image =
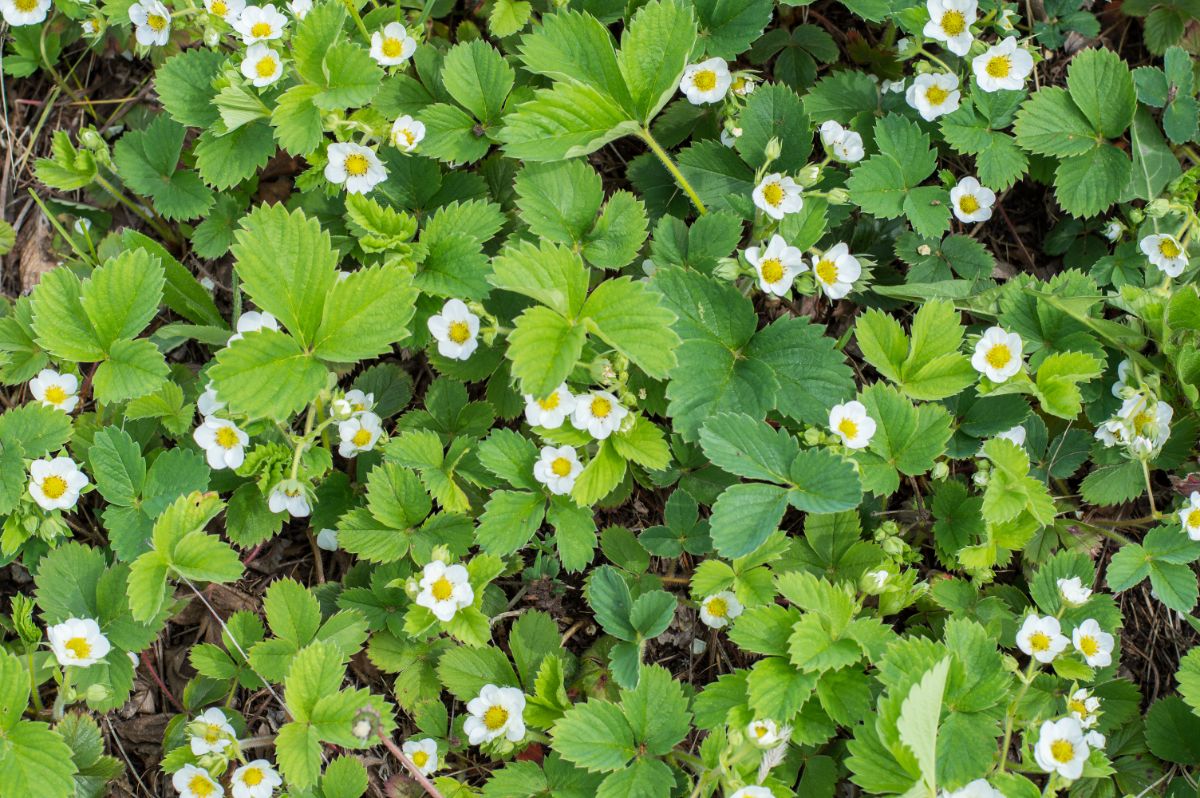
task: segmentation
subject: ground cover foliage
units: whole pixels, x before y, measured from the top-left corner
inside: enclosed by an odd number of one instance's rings
[[[968,798],[1198,794],[1200,708],[1196,560],[1200,559],[1200,296],[1196,281],[1200,8],[1194,1],[825,0],[303,0],[255,6],[239,0],[1,0],[4,80],[0,350],[0,795],[352,798],[371,796],[670,798],[890,795]]]

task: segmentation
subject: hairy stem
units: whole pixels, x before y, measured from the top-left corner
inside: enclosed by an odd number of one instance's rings
[[[693,188],[666,151],[653,137],[648,128],[642,128],[637,134],[647,145],[660,161],[687,195],[699,214],[703,215],[707,214],[707,209]]]

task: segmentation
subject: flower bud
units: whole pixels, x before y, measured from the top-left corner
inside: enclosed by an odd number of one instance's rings
[[[972,476],[972,481],[975,486],[980,487],[986,487],[990,479],[990,475],[988,471],[976,471]]]
[[[848,190],[842,187],[838,187],[830,190],[827,195],[828,202],[832,205],[843,205],[849,203],[850,199],[850,194]]]
[[[739,275],[741,271],[741,266],[735,258],[722,258],[717,264],[713,271],[713,275],[716,279],[728,282],[733,282]]]
[[[1170,203],[1168,199],[1164,198],[1158,198],[1147,204],[1144,209],[1146,214],[1149,218],[1161,218],[1169,212],[1170,208]]]
[[[806,188],[813,186],[819,181],[821,171],[819,165],[810,163],[805,165],[797,174],[796,179],[797,183]]]
[[[112,693],[111,689],[106,685],[97,683],[89,686],[86,691],[86,698],[88,702],[95,703],[104,701],[110,697]]]
[[[887,537],[881,544],[884,551],[889,555],[894,557],[902,555],[908,548],[908,544],[899,537]]]
[[[782,152],[782,143],[778,137],[772,137],[768,142],[764,151],[767,161],[770,162],[777,160],[780,156]]]
[[[938,481],[946,479],[949,474],[949,465],[944,461],[937,461],[931,471],[931,476],[933,479]]]
[[[820,445],[824,437],[823,431],[816,427],[808,427],[803,434],[803,439],[806,445],[811,446],[815,446]]]

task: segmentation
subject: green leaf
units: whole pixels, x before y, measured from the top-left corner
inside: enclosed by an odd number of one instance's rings
[[[526,296],[539,302],[563,316],[574,319],[581,313],[587,295],[589,273],[578,254],[567,247],[545,242],[539,246],[528,242],[520,242],[508,248],[492,261],[493,274],[487,279],[497,288]],[[572,171],[560,177],[568,177]]]
[[[271,127],[264,120],[256,120],[223,135],[217,135],[212,128],[203,132],[196,143],[193,151],[196,158],[196,165],[202,179],[213,187],[224,190],[232,188],[258,174],[276,152],[276,146]]]
[[[182,169],[178,166],[186,129],[169,116],[157,115],[145,129],[127,132],[114,146],[113,159],[123,180],[136,192],[151,198],[157,210],[169,220],[183,220],[203,215],[214,203],[213,193],[201,181],[196,173],[188,169]]]
[[[560,10],[543,18],[541,27],[521,39],[520,58],[528,71],[560,81],[582,85],[594,94],[608,96],[619,108],[632,108],[632,102],[614,50],[611,36],[602,23],[593,16],[571,10]]]
[[[700,442],[706,457],[723,470],[744,478],[786,483],[791,464],[799,453],[798,444],[786,430],[774,428],[745,414],[721,413],[711,418],[701,429]]]
[[[128,227],[121,233],[122,244],[131,249],[142,249],[157,258],[164,271],[165,281],[162,290],[162,302],[173,311],[198,325],[226,327],[226,321],[217,308],[210,292],[202,286],[198,279],[158,242]],[[147,321],[153,317],[153,313],[143,310],[148,316]],[[128,334],[131,338],[137,332]]]
[[[931,796],[937,789],[937,753],[938,729],[943,699],[951,661],[947,656],[928,671],[911,690],[903,701],[896,724],[901,742],[911,751],[918,764],[923,782]]]
[[[604,498],[618,486],[625,475],[627,465],[625,460],[619,453],[611,438],[602,442],[595,455],[580,474],[571,493],[572,499],[582,507],[590,506]]]
[[[1102,212],[1118,201],[1132,174],[1132,162],[1122,150],[1110,144],[1103,144],[1083,155],[1067,158],[1061,162],[1055,172],[1055,196],[1064,210],[1075,216],[1086,218]]]
[[[282,204],[259,206],[243,218],[232,250],[236,260],[235,267],[245,292],[259,308],[273,314],[285,328],[303,344],[314,345],[323,320],[325,300],[334,290],[337,257],[332,247],[329,235],[315,218],[306,217],[302,211],[288,212]]]
[[[314,105],[313,100],[320,91],[319,87],[309,84],[301,84],[288,89],[277,100],[270,117],[275,137],[281,147],[289,153],[302,156],[312,154],[321,143],[323,130],[320,109]]]
[[[113,344],[107,360],[101,363],[94,374],[93,389],[96,399],[105,404],[129,400],[149,394],[159,388],[168,375],[168,368],[161,352],[147,339],[119,340]]]
[[[700,28],[701,40],[708,55],[731,60],[749,48],[754,41],[759,38],[771,20],[774,4],[769,0],[696,0],[695,4]]]
[[[1162,759],[1182,765],[1193,766],[1200,764],[1200,720],[1178,696],[1167,696],[1157,701],[1149,710],[1146,717],[1146,742],[1152,753]]]
[[[72,431],[71,417],[56,409],[36,403],[29,403],[12,409],[0,415],[0,439],[7,447],[18,446],[23,457],[38,458],[62,448],[71,437]]]
[[[528,22],[532,9],[529,0],[495,0],[490,11],[488,23],[489,30],[495,37],[507,37],[523,29]]]
[[[747,555],[763,544],[778,528],[789,501],[789,490],[778,486],[761,483],[735,484],[721,493],[713,507],[713,513],[710,519],[712,540],[715,548],[722,557],[731,558]]]
[[[1038,368],[1036,378],[1037,391],[1044,410],[1053,415],[1070,420],[1075,418],[1082,411],[1082,396],[1079,385],[1101,376],[1102,362],[1093,354],[1078,352],[1055,352],[1044,359]]]
[[[313,354],[324,360],[345,363],[369,359],[390,351],[393,344],[403,341],[409,334],[408,324],[415,311],[416,294],[405,271],[401,267],[385,265],[355,271],[334,284],[324,304],[322,320],[314,339]]]
[[[623,768],[636,753],[634,732],[618,705],[596,699],[590,699],[585,702],[573,705],[554,726],[551,732],[555,751],[565,759],[592,772],[614,771]]]
[[[800,451],[789,470],[789,482],[788,501],[794,507],[807,513],[834,513],[856,507],[862,497],[862,488],[853,464],[828,451],[817,449]]]
[[[526,310],[515,320],[513,332],[509,335],[507,355],[511,362],[512,373],[520,382],[521,392],[540,397],[548,396],[566,379],[580,357],[586,337],[584,324],[574,324],[549,308],[534,305]]]
[[[663,756],[670,752],[689,733],[691,716],[682,686],[665,668],[658,666],[642,666],[636,689],[621,691],[621,709],[633,732],[634,739],[642,751],[652,756]]]
[[[905,211],[905,201],[911,191],[932,174],[936,165],[936,155],[929,145],[928,135],[923,132],[916,123],[894,114],[889,114],[875,123],[875,137],[879,152],[863,161],[854,169],[847,183],[853,202],[869,213],[887,219],[899,217]]]
[[[1089,48],[1073,58],[1068,69],[1067,84],[1071,99],[1089,121],[1093,129],[1105,138],[1118,138],[1131,124],[1136,108],[1136,93],[1132,74],[1128,66],[1115,51],[1103,48]]]
[[[78,770],[72,758],[72,752],[61,736],[44,723],[22,721],[5,731],[5,744],[0,751],[0,786],[7,795],[36,795],[48,798],[70,798],[76,795],[76,785],[72,777]]]
[[[593,265],[607,269],[617,269],[628,265],[641,250],[647,235],[647,218],[644,204],[631,193],[624,191],[618,191],[613,193],[595,224],[587,235],[582,252],[585,259]]]
[[[146,251],[138,249],[127,251],[105,262],[82,286],[80,303],[91,322],[98,343],[108,351],[116,340],[136,337],[156,315],[161,300],[165,276],[161,264]]]
[[[1088,119],[1075,104],[1066,90],[1056,87],[1048,87],[1035,92],[1022,106],[1015,119],[1014,130],[1017,141],[1024,149],[1037,154],[1058,157],[1081,155],[1097,147],[1100,140]]]
[[[630,20],[621,41],[621,50],[617,58],[619,68],[632,101],[630,106],[636,119],[647,126],[673,95],[696,42],[696,22],[691,8],[675,0],[654,0],[639,9]]]
[[[328,372],[312,355],[305,353],[295,339],[283,333],[268,329],[248,334],[219,352],[209,373],[222,399],[235,411],[252,417],[285,420],[308,405],[325,386]]]
[[[583,159],[548,163],[532,163],[524,165],[515,178],[516,203],[523,219],[536,236],[567,244],[575,244],[583,241],[593,225],[604,198],[602,182],[599,174]],[[585,279],[580,304],[587,287]],[[510,284],[518,283],[509,277],[506,281]],[[539,299],[545,304],[554,305]]]
[[[676,363],[673,351],[679,344],[679,338],[671,328],[676,316],[663,305],[658,294],[650,290],[646,284],[627,277],[617,277],[601,283],[588,298],[580,314],[587,319],[588,329],[630,360],[653,378],[663,378]]]
[[[956,394],[976,380],[976,374],[967,357],[958,351],[965,333],[958,312],[949,301],[936,300],[924,303],[913,318],[911,339],[890,315],[871,309],[859,317],[856,326],[857,340],[865,358],[911,398],[928,400],[942,399]]]
[[[576,83],[558,83],[551,89],[539,89],[532,100],[523,103],[505,116],[504,126],[497,135],[509,157],[532,162],[560,160],[587,155],[613,140],[637,132],[638,125],[616,101],[592,87]],[[557,14],[551,20],[565,15]]]
[[[102,343],[80,301],[82,284],[70,269],[57,268],[43,274],[32,296],[32,326],[39,345],[53,356],[75,362],[96,362],[104,358],[105,352]]]
[[[756,333],[745,353],[769,368],[781,387],[776,396],[776,409],[790,418],[809,424],[827,423],[829,408],[851,397],[855,390],[853,373],[832,338],[826,334],[823,325],[810,323],[805,319],[784,316]]]
[[[506,555],[518,550],[528,543],[541,525],[545,510],[545,497],[539,493],[511,491],[494,491],[480,517],[476,535],[480,546],[486,551],[493,554]]]
[[[484,41],[477,39],[470,42],[457,45],[450,49],[443,61],[441,77],[447,92],[460,104],[487,126],[498,120],[505,100],[514,83],[515,75],[512,69],[500,54]]]
[[[97,432],[88,451],[88,458],[97,488],[106,501],[121,506],[132,506],[140,495],[146,477],[146,464],[141,454],[140,448],[128,433],[116,427],[108,427]]]
[[[772,164],[772,169],[785,172],[798,172],[806,163],[812,148],[812,137],[791,135],[792,131],[809,128],[809,121],[799,97],[789,87],[778,84],[766,84],[751,94],[739,118],[742,134],[736,141],[735,148],[752,167],[761,168],[766,162],[766,147],[771,138],[783,143],[781,154]]]
[[[381,83],[384,72],[369,54],[366,48],[351,42],[339,42],[334,44],[325,52],[321,74],[322,79],[317,82],[323,90],[312,99],[315,105],[326,112],[368,105]]]
[[[205,48],[192,48],[183,51],[165,60],[155,73],[155,88],[162,105],[173,118],[182,125],[204,129],[209,128],[220,116],[212,103],[216,93],[212,85],[225,61],[224,55],[218,51]]]

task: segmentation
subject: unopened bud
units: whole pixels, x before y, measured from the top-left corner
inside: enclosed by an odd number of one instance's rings
[[[806,188],[810,187],[816,184],[820,178],[820,169],[818,165],[809,163],[805,165],[797,174],[796,181],[802,186]]]
[[[782,155],[782,143],[778,137],[772,137],[768,142],[764,150],[765,155],[768,162],[777,160]]]
[[[944,480],[949,474],[949,465],[944,461],[940,461],[936,463],[931,471],[931,477],[935,480]]]
[[[1170,205],[1169,200],[1162,198],[1154,200],[1145,206],[1145,213],[1150,218],[1160,218],[1166,215],[1170,209]]]
[[[716,279],[727,282],[733,282],[739,275],[741,271],[741,267],[737,260],[733,258],[725,258],[718,261],[713,271],[713,275]]]
[[[838,187],[830,190],[827,195],[828,202],[832,205],[843,205],[849,203],[850,199],[850,194],[848,190],[842,187]]]

